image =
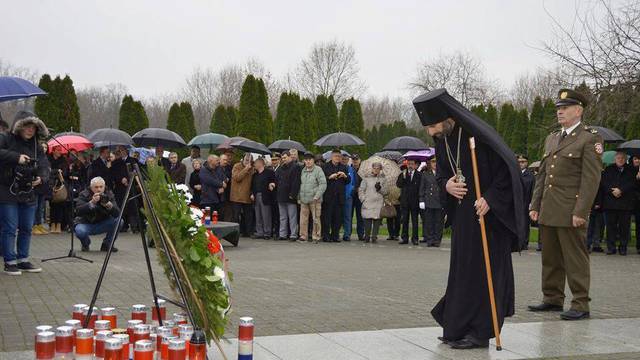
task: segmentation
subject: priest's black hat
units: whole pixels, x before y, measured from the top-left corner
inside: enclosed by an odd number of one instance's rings
[[[412,101],[423,126],[432,125],[444,121],[451,116],[447,106],[442,102],[442,98],[444,95],[448,95],[446,89],[437,89],[421,95],[417,97]]]

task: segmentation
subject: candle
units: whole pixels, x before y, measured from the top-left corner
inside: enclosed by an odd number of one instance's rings
[[[55,355],[56,343],[56,337],[54,332],[50,331],[44,331],[37,334],[36,336],[35,351],[37,360],[45,360],[54,359]]]
[[[154,323],[158,322],[157,314],[157,310],[159,309],[160,314],[163,321],[166,319],[166,301],[162,299],[157,299],[158,304],[158,308],[157,307],[156,309],[155,302],[152,308],[152,320]]]
[[[85,307],[86,308],[88,308],[88,305],[84,304],[75,304],[73,307],[72,315],[72,319],[74,319],[82,321],[84,320],[84,316],[83,316]]]
[[[133,343],[135,343],[135,341],[133,341],[134,336],[134,330],[135,326],[142,324],[144,323],[140,320],[128,320],[127,325],[127,332],[129,336]]]
[[[168,360],[186,360],[186,354],[185,341],[181,339],[173,339],[169,341],[168,348]]]
[[[110,338],[105,340],[104,345],[104,360],[122,360],[122,344],[120,339],[114,338]]]
[[[95,323],[98,319],[99,311],[97,307],[94,307],[91,313],[90,319],[87,328],[91,328],[94,329],[95,325]],[[86,306],[83,311],[83,317],[82,321],[84,327],[84,322],[86,317],[88,313],[89,308],[90,307]]]
[[[69,326],[61,326],[56,328],[56,357],[59,359],[73,359],[73,335],[74,329]]]
[[[207,351],[206,350],[206,340],[204,332],[200,329],[196,329],[193,333],[190,340],[189,345],[189,349],[188,353],[189,355],[189,360],[205,360]]]
[[[111,330],[111,322],[108,320],[97,320],[96,322],[95,320],[94,328],[96,331],[107,330]]]
[[[121,360],[128,360],[133,357],[132,356],[133,351],[132,350],[130,346],[129,336],[126,334],[115,334],[114,333],[113,338],[120,340],[122,345],[121,358]]]
[[[154,356],[155,348],[150,340],[141,340],[136,342],[135,341],[134,350],[134,355],[133,360],[153,360]]]
[[[94,347],[94,331],[91,329],[77,329],[76,332],[76,360],[89,360],[93,359]]]
[[[101,319],[104,320],[109,320],[111,329],[116,328],[117,328],[117,318],[116,309],[113,307],[106,307],[101,309]]]
[[[147,321],[147,309],[146,305],[141,304],[137,304],[132,306],[131,313],[131,319],[134,320],[140,320],[144,323],[148,322]]]
[[[109,330],[101,330],[103,331],[99,331],[96,333],[95,344],[95,357],[100,359],[104,359],[105,341],[109,338],[114,334]]]

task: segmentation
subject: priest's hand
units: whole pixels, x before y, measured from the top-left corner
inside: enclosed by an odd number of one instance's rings
[[[487,214],[490,209],[490,207],[486,200],[482,197],[474,203],[475,209],[476,207],[476,212],[478,216],[483,216]]]
[[[583,226],[586,222],[586,220],[577,216],[573,215],[572,219],[573,227],[579,227]]]
[[[462,182],[456,182],[456,180],[457,176],[454,175],[447,181],[446,186],[446,191],[453,196],[458,199],[463,199],[467,192],[466,184]]]
[[[535,222],[539,221],[538,220],[538,211],[532,210],[529,213],[530,219]]]

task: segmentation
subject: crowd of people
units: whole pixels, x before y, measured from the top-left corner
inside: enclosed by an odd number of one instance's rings
[[[418,245],[420,241],[430,247],[440,247],[445,222],[444,209],[445,195],[436,177],[436,157],[424,162],[406,160],[400,163],[401,173],[396,179],[387,179],[381,163],[368,163],[364,178],[359,175],[361,157],[334,150],[327,162],[322,156],[291,149],[265,157],[254,158],[248,153],[236,162],[234,151],[202,157],[198,146],[190,147],[190,155],[181,159],[174,151],[166,158],[163,146],[156,147],[155,152],[144,159],[139,154],[124,147],[97,149],[97,155],[74,152],[61,144],[50,147],[42,140],[49,135],[45,125],[34,114],[23,111],[18,114],[12,127],[0,121],[0,162],[3,170],[0,185],[0,238],[6,273],[37,272],[41,269],[29,261],[29,246],[31,235],[71,232],[81,241],[82,251],[90,251],[90,235],[105,234],[99,250],[107,252],[114,230],[140,232],[144,226],[138,201],[123,203],[129,179],[128,166],[137,163],[143,167],[153,162],[165,168],[171,182],[188,185],[192,193],[192,205],[218,213],[219,219],[239,223],[242,237],[308,242],[351,242],[355,218],[355,240],[377,243],[381,224],[385,221],[389,240]],[[640,156],[630,157],[619,151],[614,163],[604,168],[598,193],[591,210],[586,246],[590,251],[605,252],[601,244],[606,241],[606,253],[626,255],[631,235],[631,219],[640,222]],[[530,169],[526,156],[519,156],[526,205],[530,204],[536,178],[535,169]],[[388,196],[393,185],[401,190],[398,198]],[[635,230],[636,246],[640,255],[640,231]],[[124,206],[122,222],[116,225],[117,215]],[[422,218],[422,240],[418,228]],[[538,241],[538,251],[544,242]]]

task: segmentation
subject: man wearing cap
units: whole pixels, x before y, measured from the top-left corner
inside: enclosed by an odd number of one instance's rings
[[[515,291],[511,252],[519,251],[524,240],[524,210],[520,170],[511,151],[494,129],[463,106],[442,88],[420,96],[412,101],[421,121],[429,135],[434,136],[437,158],[436,178],[444,195],[442,199],[446,214],[452,227],[450,265],[446,293],[430,313],[443,328],[443,335],[440,340],[456,349],[469,349],[488,346],[490,338],[494,337],[490,302],[483,253],[479,215],[484,216],[488,241],[498,325],[502,326],[505,317],[514,315]],[[474,137],[481,197],[476,202],[470,143],[470,137]]]
[[[535,177],[528,168],[528,158],[524,155],[520,153],[517,158],[521,171],[522,182],[523,186],[523,194],[524,198],[523,202],[525,207],[525,231],[526,229],[525,243],[523,246],[523,250],[527,250],[528,248],[530,229],[530,220],[528,215],[529,207],[532,197],[535,184]]]
[[[581,123],[584,107],[588,104],[584,95],[569,89],[561,89],[556,104],[558,122],[562,129],[551,134],[546,138],[543,154],[530,208],[530,219],[539,223],[540,238],[543,244],[542,253],[542,303],[528,307],[530,311],[563,311],[565,280],[567,280],[573,296],[570,309],[560,315],[563,320],[578,320],[588,318],[590,313],[589,304],[590,268],[588,251],[585,242],[588,216],[597,193],[601,175],[603,144],[601,136]]]

